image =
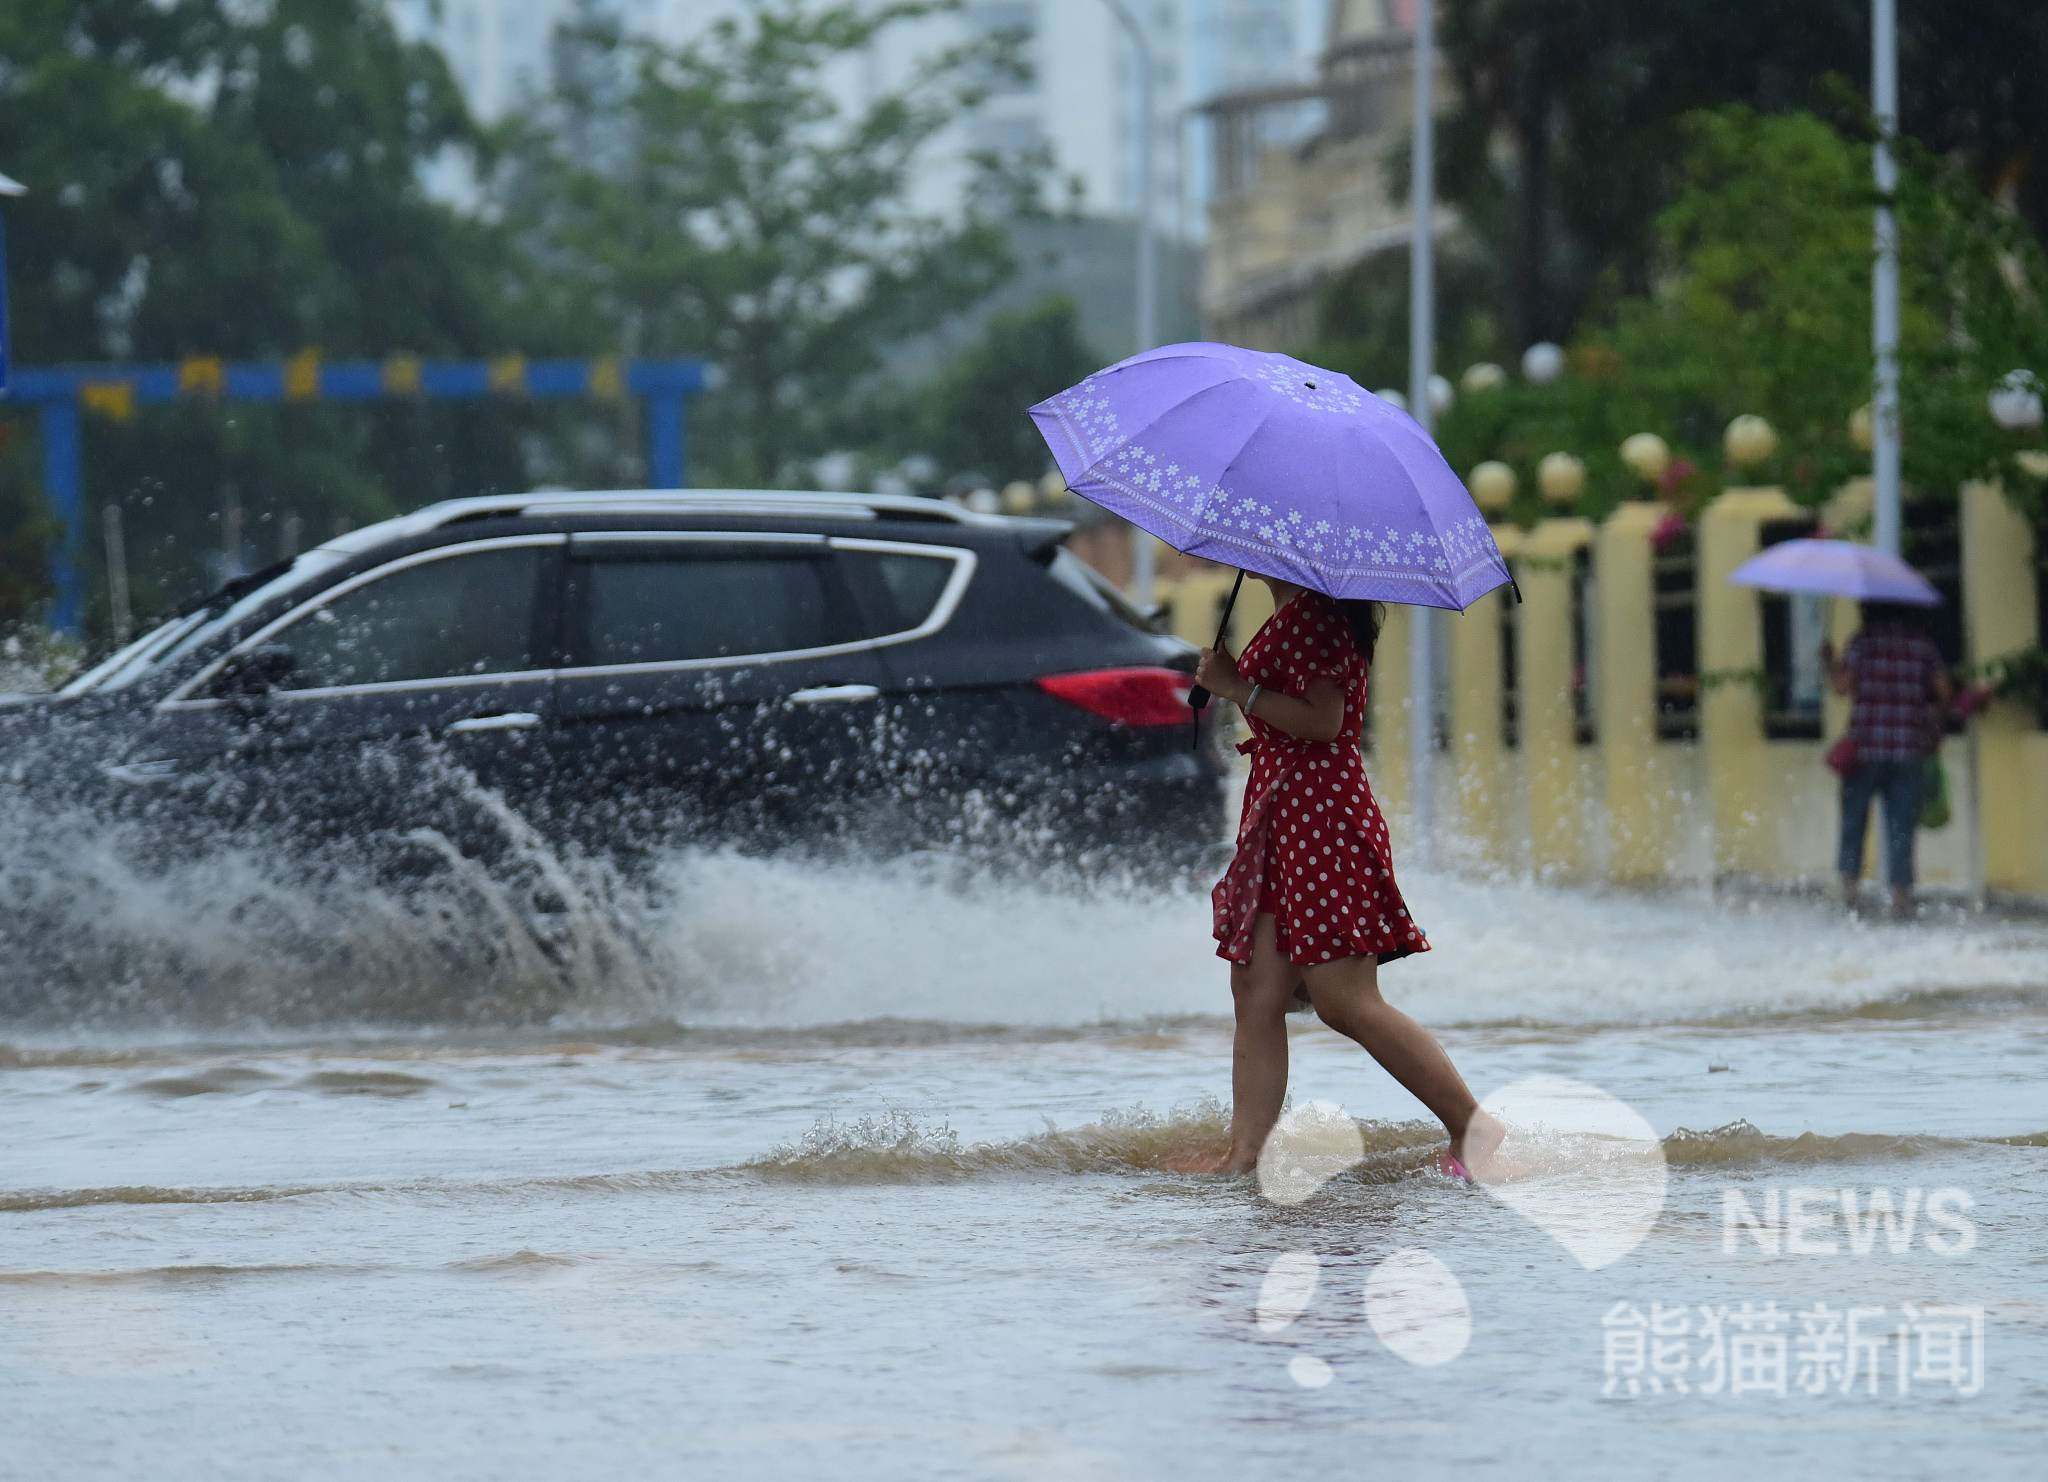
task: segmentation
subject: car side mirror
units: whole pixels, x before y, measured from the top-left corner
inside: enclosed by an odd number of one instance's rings
[[[266,644],[231,656],[222,665],[213,687],[222,696],[239,699],[257,699],[268,695],[293,674],[296,660],[289,648],[278,644]]]

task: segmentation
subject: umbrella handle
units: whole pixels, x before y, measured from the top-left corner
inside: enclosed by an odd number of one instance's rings
[[[1212,647],[1221,648],[1227,630],[1229,619],[1246,574],[1240,569],[1223,608],[1215,641]],[[1205,687],[1196,684],[1188,693],[1188,704],[1197,716],[1207,707],[1213,697]]]

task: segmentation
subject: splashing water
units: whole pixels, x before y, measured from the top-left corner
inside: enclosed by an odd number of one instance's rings
[[[488,825],[483,852],[426,827],[370,850],[282,851],[232,837],[171,861],[156,860],[136,825],[0,799],[0,947],[10,963],[0,984],[0,1023],[259,1030],[286,1026],[518,1025],[796,1028],[869,1022],[1046,1029],[1224,1015],[1229,1000],[1208,934],[1206,881],[1166,889],[1109,871],[1028,873],[931,855],[881,862],[677,848],[631,869],[554,845],[494,793],[468,788],[469,819]],[[1908,931],[1857,923],[1810,901],[1720,899],[1696,889],[1633,895],[1416,871],[1404,883],[1436,951],[1388,970],[1383,987],[1441,1024],[1562,1025],[1693,1022],[1775,1015],[1873,1013],[1924,999],[2033,1000],[2048,979],[2048,926],[1951,914]]]

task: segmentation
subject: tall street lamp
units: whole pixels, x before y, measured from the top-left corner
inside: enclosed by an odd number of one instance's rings
[[[8,315],[7,308],[4,222],[0,222],[0,393],[4,393],[8,383],[9,354]],[[26,186],[4,174],[0,174],[0,198],[18,197],[26,193]]]
[[[1433,335],[1434,304],[1433,281],[1433,0],[1417,0],[1415,17],[1411,183],[1411,266],[1409,411],[1427,432],[1432,425]],[[1427,854],[1433,822],[1436,701],[1433,610],[1419,605],[1410,609],[1410,803],[1413,846]]]
[[[1153,96],[1154,56],[1150,40],[1126,0],[1102,0],[1128,35],[1136,60],[1136,109],[1138,116],[1135,223],[1136,231],[1136,350],[1140,352],[1156,346],[1156,245],[1152,221],[1154,128]],[[1151,538],[1134,530],[1132,578],[1133,595],[1140,608],[1150,610],[1155,588],[1155,552]]]
[[[1897,127],[1897,58],[1895,0],[1872,0],[1872,104],[1877,130],[1873,167],[1878,199],[1875,207],[1872,323],[1875,370],[1873,463],[1876,545],[1895,556],[1900,548],[1901,421],[1899,397],[1898,337],[1899,333],[1898,239],[1892,200],[1898,180],[1890,141]]]

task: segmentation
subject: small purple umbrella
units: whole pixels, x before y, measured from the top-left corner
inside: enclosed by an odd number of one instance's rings
[[[1348,377],[1288,357],[1213,343],[1184,343],[1140,353],[1035,406],[1030,412],[1071,489],[1186,553],[1347,599],[1370,599],[1461,610],[1512,578],[1485,520],[1427,433],[1407,414],[1366,392]]]
[[[1742,564],[1729,578],[1732,583],[1788,593],[1804,593],[1925,606],[1939,605],[1943,599],[1933,585],[1898,557],[1876,548],[1844,540],[1807,538],[1786,541],[1772,546]]]

